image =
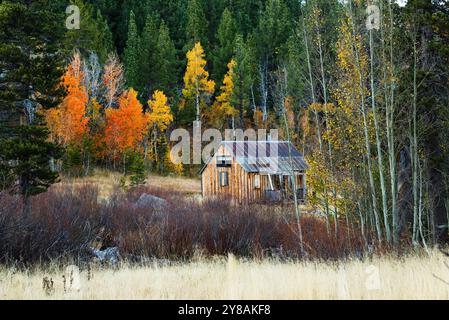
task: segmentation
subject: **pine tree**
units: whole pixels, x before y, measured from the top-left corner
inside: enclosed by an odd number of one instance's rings
[[[113,37],[111,32],[107,21],[102,15],[100,10],[97,10],[96,15],[97,26],[100,36],[96,42],[97,46],[93,51],[97,53],[102,63],[106,62],[107,59],[110,53],[112,53],[115,51],[113,41]]]
[[[188,0],[187,13],[186,38],[185,48],[192,48],[196,42],[200,42],[206,50],[209,48],[208,31],[208,22],[205,15],[202,0]]]
[[[284,0],[268,0],[265,9],[261,14],[259,18],[259,23],[257,32],[257,36],[259,56],[263,59],[267,60],[268,64],[272,64],[277,60],[282,57],[282,55],[285,51],[285,45],[287,42],[292,27],[290,14],[288,9],[283,1]],[[268,66],[270,70],[273,67]]]
[[[150,13],[147,17],[145,25],[141,37],[141,43],[139,55],[139,62],[140,66],[139,73],[141,76],[139,80],[139,86],[136,88],[145,96],[149,96],[150,94],[157,85],[158,79],[156,74],[158,70],[156,69],[157,57],[156,58],[157,53],[158,31],[157,22],[155,16]]]
[[[2,75],[0,79],[0,143],[0,168],[4,171],[0,176],[6,176],[13,185],[7,185],[15,193],[22,195],[25,203],[24,208],[24,213],[27,218],[31,210],[29,197],[42,192],[57,180],[57,174],[51,170],[50,163],[51,158],[56,159],[60,157],[59,147],[48,141],[48,132],[42,125],[42,120],[36,109],[51,107],[58,104],[64,93],[58,86],[63,68],[60,46],[63,36],[62,23],[63,17],[54,11],[53,4],[48,1],[4,1],[0,3],[0,66]]]
[[[239,28],[239,32],[245,37],[252,33],[254,29],[258,24],[258,20],[260,12],[262,12],[264,8],[264,3],[267,1],[253,0],[234,0],[229,2],[229,9],[232,13],[234,17]]]
[[[146,183],[146,176],[145,163],[143,158],[141,154],[139,153],[134,152],[130,152],[127,156],[128,162],[129,164],[127,169],[126,170],[126,174],[131,176],[130,177],[130,186],[133,187],[140,185],[142,185]]]
[[[94,10],[93,4],[86,3],[82,0],[74,0],[72,3],[80,8],[80,29],[67,30],[64,39],[65,47],[69,53],[74,50],[80,51],[83,55],[87,55],[91,51],[96,52],[100,58],[101,62],[105,62],[109,53],[113,50],[113,45],[112,34],[106,21],[99,10]]]
[[[170,36],[169,29],[163,20],[160,25],[157,40],[156,48],[155,71],[155,77],[157,81],[155,85],[155,89],[165,92],[171,96],[175,96],[176,92],[177,78],[177,74],[179,73],[177,59],[177,52],[174,44]]]
[[[27,219],[31,209],[29,201],[30,197],[44,192],[54,183],[58,181],[58,173],[51,169],[50,162],[61,157],[61,148],[57,145],[48,141],[49,133],[45,127],[34,125],[23,125],[15,128],[12,136],[10,130],[0,127],[0,144],[1,148],[0,157],[0,163],[5,164],[9,163],[6,168],[6,176],[14,177],[17,183],[11,186],[13,192],[22,195],[24,200],[24,214]]]
[[[257,59],[251,37],[245,42],[242,35],[237,35],[235,42],[234,59],[236,61],[236,65],[234,69],[234,89],[233,98],[238,109],[239,113],[239,117],[240,127],[243,127],[244,115],[255,111],[256,106],[255,97],[255,86],[257,75]]]
[[[131,11],[129,20],[128,37],[124,54],[125,70],[125,74],[128,87],[139,88],[139,68],[140,66],[139,61],[140,39],[138,33],[134,12]]]
[[[232,58],[235,45],[235,40],[237,33],[237,28],[236,23],[233,17],[231,12],[226,8],[223,13],[217,32],[216,37],[218,42],[214,50],[213,57],[213,77],[216,82],[219,83],[223,77],[226,72],[226,68],[227,64]]]

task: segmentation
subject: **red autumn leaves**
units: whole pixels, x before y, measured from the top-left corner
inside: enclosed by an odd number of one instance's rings
[[[173,119],[166,97],[163,92],[157,91],[153,96],[153,100],[149,101],[150,111],[144,114],[143,107],[137,97],[137,92],[131,88],[120,93],[115,89],[118,87],[116,79],[110,79],[111,75],[121,75],[120,66],[116,61],[112,64],[107,64],[104,69],[104,77],[108,77],[107,81],[102,81],[105,85],[105,94],[101,104],[97,97],[89,97],[87,89],[84,84],[84,76],[81,57],[76,52],[63,77],[61,83],[67,90],[67,95],[61,104],[56,108],[49,110],[46,114],[46,121],[51,133],[52,140],[56,141],[67,147],[83,150],[91,146],[95,146],[93,152],[99,157],[106,157],[112,160],[120,159],[127,151],[139,152],[143,151],[143,140],[149,136],[155,125],[164,129]],[[113,86],[112,90],[108,86]]]

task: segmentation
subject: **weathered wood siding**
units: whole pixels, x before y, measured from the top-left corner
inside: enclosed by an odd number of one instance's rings
[[[257,173],[248,173],[243,169],[226,147],[220,146],[214,157],[204,169],[202,173],[202,193],[204,198],[209,198],[220,197],[229,198],[238,203],[242,204],[256,202],[264,199],[265,195],[265,191],[270,189],[269,177],[265,175],[259,175],[260,183],[260,188],[255,187]],[[281,179],[279,176],[272,176],[273,186],[275,190],[291,190],[288,177],[286,176]],[[217,167],[217,157],[226,156],[232,158],[232,163],[230,167]],[[227,172],[228,176],[229,186],[220,187],[220,173]],[[300,190],[305,184],[305,176],[301,175],[296,175],[296,185]]]
[[[231,168],[217,168],[217,155],[212,159],[204,170],[202,176],[202,190],[204,198],[219,197],[225,197],[230,198],[239,203],[246,203],[255,202],[262,199],[264,195],[264,191],[268,186],[268,178],[265,176],[260,176],[260,188],[255,187],[255,179],[256,174],[252,173],[247,173],[237,162],[233,156],[229,153],[227,149],[222,146],[216,154],[222,156],[229,156],[233,158]],[[220,180],[219,176],[221,172],[228,172],[229,185],[225,187],[220,187]]]

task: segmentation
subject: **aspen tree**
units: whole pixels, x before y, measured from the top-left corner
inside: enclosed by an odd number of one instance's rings
[[[152,132],[152,139],[154,158],[156,162],[159,160],[158,151],[158,137],[159,133],[164,133],[167,129],[168,125],[173,122],[173,115],[170,108],[166,95],[161,91],[155,91],[152,96],[152,99],[148,101],[149,111],[147,115],[148,119],[148,125]]]
[[[187,68],[184,77],[184,85],[183,94],[185,99],[194,101],[196,109],[196,120],[200,121],[200,109],[201,101],[204,96],[213,94],[215,90],[215,82],[209,79],[209,73],[205,70],[206,65],[205,54],[200,42],[197,42],[192,50],[187,53]]]
[[[388,210],[387,195],[385,183],[384,170],[382,148],[380,134],[380,129],[376,101],[375,73],[374,68],[374,42],[373,29],[369,29],[369,40],[370,62],[370,72],[371,94],[371,105],[373,114],[376,143],[377,151],[378,169],[380,177],[381,192],[383,213],[384,221],[384,225],[386,236],[387,241],[391,244],[391,239],[390,226],[388,216]]]

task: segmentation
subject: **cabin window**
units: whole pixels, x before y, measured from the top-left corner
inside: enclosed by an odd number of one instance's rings
[[[221,172],[219,173],[220,187],[225,187],[229,186],[229,176],[228,172]]]
[[[217,156],[217,167],[220,168],[227,168],[232,166],[232,157],[228,156]]]
[[[255,175],[254,180],[254,185],[256,189],[260,189],[261,188],[260,181],[260,175],[256,174],[258,175]]]

